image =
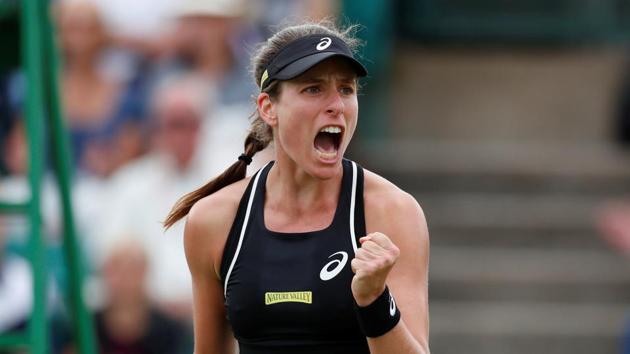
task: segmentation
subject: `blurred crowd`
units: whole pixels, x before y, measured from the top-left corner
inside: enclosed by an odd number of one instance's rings
[[[192,353],[192,299],[190,278],[183,251],[182,222],[165,232],[161,224],[177,198],[210,180],[235,161],[241,152],[254,106],[255,83],[248,68],[251,54],[277,27],[307,19],[335,17],[343,4],[338,0],[51,0],[51,17],[55,25],[61,63],[59,78],[60,96],[72,151],[72,201],[88,279],[84,289],[94,316],[100,354]],[[25,78],[22,71],[0,71],[0,201],[19,201],[28,198],[28,151],[23,112],[25,101]],[[24,217],[0,215],[0,333],[25,328],[32,305],[32,273],[26,260],[28,224]],[[50,247],[46,255],[50,273],[48,304],[52,326],[51,346],[55,354],[75,354],[62,295],[67,276],[61,250],[62,226],[59,198],[51,171],[47,171],[42,185],[44,229]],[[596,217],[599,234],[615,249],[630,256],[630,201],[614,201],[602,207]],[[621,143],[630,141],[630,84],[625,84],[615,128],[617,138]],[[373,51],[366,56],[381,64],[386,61],[392,42],[370,38]],[[363,104],[364,111],[380,113],[382,92]],[[272,150],[257,154],[250,173],[272,157]],[[623,353],[630,353],[630,319],[625,333]],[[372,78],[379,78],[387,64],[369,68]],[[384,32],[376,23],[370,25],[372,35]],[[353,6],[367,6],[358,0]]]
[[[316,19],[335,16],[340,3],[334,0],[59,0],[51,3],[51,14],[57,30],[57,41],[61,56],[60,95],[71,144],[73,204],[80,239],[85,256],[83,262],[89,274],[86,290],[93,310],[101,353],[191,353],[191,284],[183,251],[182,222],[164,233],[161,223],[178,197],[198,187],[233,163],[241,152],[254,106],[255,83],[249,72],[249,59],[257,44],[267,38],[277,26],[305,18]],[[27,179],[28,152],[23,111],[25,99],[25,79],[22,71],[0,72],[0,194],[3,201],[22,201],[30,195]],[[24,328],[32,301],[30,268],[24,259],[28,226],[25,217],[6,216],[0,219],[0,332]],[[43,182],[43,211],[46,235],[50,244],[51,294],[66,285],[60,247],[61,229],[59,198],[49,171]],[[57,353],[73,353],[72,342],[63,326],[54,326],[53,347]],[[257,155],[252,170],[271,157],[272,151]],[[59,296],[50,295],[49,305],[55,313]]]

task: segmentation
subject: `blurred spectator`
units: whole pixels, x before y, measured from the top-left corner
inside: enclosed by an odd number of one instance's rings
[[[29,221],[26,215],[14,214],[16,215],[0,215],[0,332],[25,329],[32,307],[33,292],[31,266],[24,257],[28,252]],[[59,293],[59,285],[63,283],[65,273],[59,241],[60,232],[58,197],[54,189],[51,176],[46,173],[42,178],[41,196],[43,223],[43,235],[48,242],[46,253],[46,269],[49,273],[48,284],[48,302],[47,307],[51,315],[59,313],[61,307]],[[4,202],[24,202],[30,197],[30,189],[27,176],[28,168],[28,149],[24,122],[20,118],[12,120],[6,137],[2,142],[2,153],[0,157],[7,169],[7,174],[0,179],[0,199]],[[57,338],[53,335],[53,343]]]
[[[153,305],[147,294],[146,287],[147,259],[142,245],[133,241],[123,241],[112,246],[108,254],[102,269],[102,273],[107,300],[104,308],[96,313],[95,324],[101,354],[169,354],[188,353],[192,352],[192,338],[189,326],[164,314]]]
[[[0,333],[22,332],[28,330],[28,324],[33,306],[33,276],[30,262],[23,255],[26,251],[17,251],[14,242],[9,235],[11,217],[0,215]],[[49,271],[47,282],[48,289],[46,306],[50,319],[60,312],[61,308],[59,287],[54,273],[55,261],[50,257],[53,252],[48,252],[48,263],[45,269]],[[51,328],[51,341],[48,347],[59,349],[55,345],[57,339],[55,329]],[[20,350],[0,350],[1,354],[23,354],[27,352]]]
[[[61,50],[63,55],[64,69],[61,79],[62,97],[71,137],[74,159],[80,170],[98,176],[105,177],[109,175],[118,167],[141,154],[143,150],[142,127],[142,95],[141,84],[136,82],[122,82],[104,74],[100,67],[107,44],[107,36],[99,14],[95,5],[88,1],[79,1],[65,0],[60,2],[57,11]]]
[[[5,137],[3,149],[4,155],[3,162],[9,175],[20,176],[26,175],[27,171],[27,148],[24,124],[23,120],[15,120]]]
[[[252,0],[250,4],[257,24],[262,27],[263,35],[265,39],[277,31],[277,26],[280,26],[299,22],[304,19],[308,19],[316,21],[326,18],[335,18],[339,13],[342,5],[340,0]]]
[[[251,25],[246,20],[246,0],[181,0],[175,12],[176,21],[174,32],[174,56],[161,63],[157,71],[158,79],[184,73],[195,75],[206,82],[209,87],[209,92],[216,92],[216,103],[217,107],[248,104],[255,87],[248,74],[247,50],[252,48],[262,39],[252,29]]]
[[[23,202],[27,200],[31,193],[27,174],[28,170],[28,149],[25,123],[21,116],[11,120],[5,139],[1,140],[2,145],[0,159],[6,170],[5,176],[0,176],[0,200],[7,202]],[[93,201],[98,200],[105,200],[108,192],[108,182],[99,178],[92,178],[82,175],[74,179],[73,192],[75,219],[81,242],[85,243],[91,241],[88,237],[93,227],[97,226],[107,203]],[[42,176],[41,197],[44,227],[44,234],[50,242],[50,246],[53,251],[49,260],[54,264],[60,265],[61,254],[59,250],[61,239],[62,224],[60,202],[56,187],[55,181],[49,170]],[[10,215],[5,218],[5,227],[11,249],[18,251],[26,249],[27,239],[29,228],[26,215]],[[57,266],[57,278],[63,279],[63,270]]]
[[[2,153],[1,160],[6,169],[6,175],[0,178],[0,196],[1,200],[9,202],[23,202],[28,196],[28,182],[26,177],[27,169],[27,148],[24,127],[24,123],[20,120],[13,120],[13,122],[9,127],[4,140],[2,142]],[[11,236],[19,239],[25,241],[27,230],[27,225],[24,217],[15,215],[7,216],[4,220],[4,232]]]
[[[13,118],[11,114],[8,91],[8,77],[4,73],[0,73],[0,142],[4,142],[7,137]],[[0,175],[7,174],[6,167],[4,161],[0,160]],[[4,156],[4,144],[0,144],[0,156]]]
[[[165,236],[161,223],[179,196],[195,189],[226,167],[225,160],[234,161],[242,149],[245,131],[234,133],[211,119],[202,120],[207,115],[208,99],[207,86],[194,77],[173,79],[157,89],[152,100],[152,116],[155,121],[152,131],[152,149],[148,155],[126,166],[113,176],[111,192],[107,197],[109,205],[102,227],[96,229],[94,249],[95,257],[99,258],[98,251],[104,248],[100,243],[112,242],[116,235],[129,233],[137,236],[146,246],[150,266],[148,276],[150,293],[159,303],[173,313],[188,317],[191,312],[191,287],[190,278],[183,250],[182,225],[171,228]],[[200,153],[199,146],[203,124],[213,124],[213,149]]]
[[[110,32],[115,44],[134,51],[143,56],[153,57],[161,55],[163,51],[168,50],[169,46],[168,42],[173,28],[173,14],[179,0],[137,0],[133,1],[121,0],[93,0],[98,7],[103,16],[104,23]]]
[[[12,120],[5,139],[1,142],[2,148],[1,160],[6,169],[6,174],[0,178],[0,200],[8,202],[25,202],[30,195],[30,189],[27,177],[28,167],[28,149],[24,121],[20,118]],[[42,178],[41,198],[43,205],[42,210],[46,235],[53,236],[59,234],[59,220],[58,213],[59,209],[57,205],[58,198],[53,187],[53,182],[50,175],[46,174]],[[25,243],[28,228],[24,215],[12,215],[6,217],[6,232],[11,241],[17,243]]]
[[[624,202],[612,202],[600,209],[597,221],[601,236],[612,246],[626,256],[630,256],[630,203]]]
[[[5,252],[5,248],[7,241],[6,226],[6,222],[5,218],[0,218],[0,333],[24,329],[28,320],[32,306],[32,275],[29,263],[20,257],[14,255],[10,255]]]
[[[630,203],[618,201],[616,202],[611,202],[600,209],[596,221],[601,235],[608,243],[627,257],[630,257]],[[630,319],[626,323],[621,343],[622,345],[621,354],[630,354]]]

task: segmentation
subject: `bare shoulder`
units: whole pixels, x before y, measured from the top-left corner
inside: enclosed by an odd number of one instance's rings
[[[395,242],[410,235],[416,235],[420,238],[424,238],[428,237],[426,222],[424,213],[420,205],[412,195],[404,191],[386,179],[370,171],[365,170],[364,195],[366,225],[368,233],[373,232],[381,232],[386,234]]]
[[[249,182],[250,178],[246,178],[227,186],[216,192],[199,200],[191,209],[188,216],[187,224],[213,229],[220,224],[224,222],[226,217],[235,215],[241,198]]]
[[[399,215],[399,217],[412,216],[420,217],[424,219],[424,215],[421,206],[413,196],[386,179],[368,170],[364,170],[365,174],[364,197],[366,208],[374,212],[375,216],[392,216]]]
[[[233,221],[237,212],[240,201],[248,185],[250,178],[246,178],[225,187],[209,196],[203,198],[193,205],[187,217],[184,235],[185,252],[191,271],[194,276],[194,268],[206,270],[212,269],[218,275],[219,268],[224,247]]]

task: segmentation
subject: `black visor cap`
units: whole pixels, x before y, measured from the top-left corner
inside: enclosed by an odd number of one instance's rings
[[[286,46],[274,57],[264,73],[260,85],[263,91],[269,84],[275,80],[287,80],[295,78],[321,62],[332,57],[339,57],[343,58],[349,62],[358,77],[366,77],[368,73],[366,69],[358,60],[354,58],[351,51],[343,40],[333,36],[321,35],[311,35],[299,39],[290,43]]]

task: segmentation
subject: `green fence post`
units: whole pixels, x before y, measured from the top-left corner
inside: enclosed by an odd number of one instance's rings
[[[32,267],[33,279],[33,304],[31,318],[29,324],[30,354],[47,354],[48,333],[46,315],[47,286],[46,257],[45,243],[42,232],[41,197],[41,177],[44,171],[43,147],[44,147],[43,125],[44,119],[42,58],[41,33],[38,11],[38,0],[23,0],[21,11],[21,27],[24,38],[22,47],[23,63],[26,74],[26,97],[25,116],[28,135],[29,161],[29,181],[31,193],[29,209],[30,232],[29,245],[29,255]]]
[[[74,337],[77,342],[77,347],[80,354],[95,354],[96,350],[92,317],[85,305],[82,288],[84,276],[80,243],[77,237],[71,198],[71,169],[69,141],[66,130],[61,108],[58,86],[58,76],[59,64],[58,55],[55,44],[54,31],[49,15],[48,4],[43,3],[39,10],[43,25],[42,27],[46,57],[49,58],[49,63],[45,67],[46,88],[49,125],[51,132],[54,160],[54,165],[61,198],[63,218],[63,248],[66,265],[68,269],[68,300],[72,315],[72,321]]]

